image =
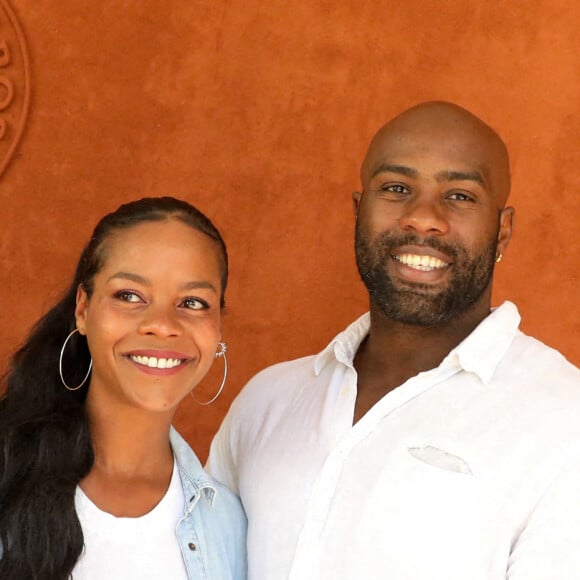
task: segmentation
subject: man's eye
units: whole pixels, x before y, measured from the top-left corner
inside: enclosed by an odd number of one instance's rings
[[[384,185],[382,188],[383,191],[386,191],[398,194],[404,194],[409,192],[408,188],[402,185],[398,184],[392,184],[390,185]]]
[[[136,303],[142,301],[141,297],[135,292],[123,290],[116,293],[115,297],[125,302]]]
[[[448,196],[448,198],[457,201],[473,201],[472,197],[464,193],[460,192],[456,192]]]
[[[183,300],[182,304],[185,308],[193,310],[201,310],[206,309],[210,306],[206,302],[200,299],[196,298],[188,298]]]

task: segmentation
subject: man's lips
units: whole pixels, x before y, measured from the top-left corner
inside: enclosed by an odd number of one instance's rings
[[[405,246],[397,248],[391,252],[391,257],[398,262],[414,270],[425,272],[430,272],[445,269],[452,263],[451,259],[446,255],[428,246]]]
[[[155,369],[171,369],[176,368],[189,361],[192,358],[181,352],[175,351],[152,349],[140,349],[125,353],[125,356],[135,363],[142,366]]]

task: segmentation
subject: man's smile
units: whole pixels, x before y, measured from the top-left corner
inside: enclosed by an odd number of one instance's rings
[[[450,265],[441,259],[433,256],[406,253],[391,256],[396,260],[409,267],[418,270],[426,272],[445,268]]]

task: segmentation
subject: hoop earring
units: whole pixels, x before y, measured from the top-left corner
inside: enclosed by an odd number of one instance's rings
[[[502,254],[498,252],[495,260],[496,263],[500,263],[502,259]]]
[[[80,332],[76,328],[72,331],[71,331],[65,340],[60,352],[59,363],[59,372],[61,381],[66,389],[70,391],[75,391],[79,389],[84,385],[88,378],[91,372],[92,368],[92,358],[91,358],[88,370],[84,379],[79,385],[74,387],[70,387],[66,382],[63,376],[62,367],[64,351],[65,351],[67,344],[69,340],[75,333]]]
[[[219,351],[215,353],[215,358],[219,358],[223,357],[224,361],[224,375],[218,390],[215,396],[206,402],[201,402],[195,398],[191,390],[190,394],[194,401],[200,405],[205,406],[212,404],[221,394],[225,384],[228,372],[228,366],[226,354],[227,346],[225,342],[219,342],[218,346],[221,347]]]

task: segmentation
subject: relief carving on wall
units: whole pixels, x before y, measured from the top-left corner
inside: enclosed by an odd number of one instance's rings
[[[26,41],[15,14],[7,0],[0,0],[0,175],[2,175],[13,156],[23,132],[28,113],[30,101],[30,66]]]

